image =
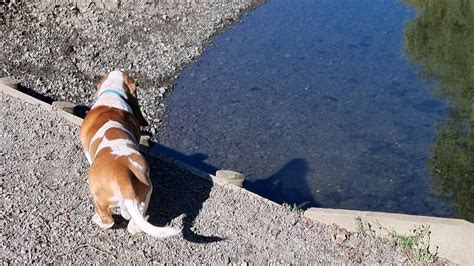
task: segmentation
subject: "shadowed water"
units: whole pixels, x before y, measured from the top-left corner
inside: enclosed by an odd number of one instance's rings
[[[416,7],[421,9],[414,0],[410,6],[398,1],[294,1],[274,0],[264,5],[242,19],[243,23],[232,26],[229,30],[216,37],[197,62],[187,67],[176,82],[174,91],[166,99],[168,107],[167,124],[159,140],[162,145],[155,148],[211,173],[218,168],[239,171],[247,177],[246,188],[279,203],[285,202],[299,204],[307,202],[309,206],[395,212],[426,215],[467,217],[453,208],[452,193],[433,187],[433,161],[439,130],[451,114],[447,100],[434,91],[442,83],[437,72],[427,78],[423,74],[427,65],[414,54],[407,27],[416,31]]]

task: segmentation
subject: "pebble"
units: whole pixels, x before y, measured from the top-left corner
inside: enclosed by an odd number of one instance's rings
[[[166,91],[166,87],[161,87],[157,90],[159,90],[160,97],[163,96]]]

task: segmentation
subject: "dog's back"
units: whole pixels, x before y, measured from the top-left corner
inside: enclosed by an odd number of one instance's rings
[[[81,142],[87,158],[91,166],[89,172],[89,188],[93,197],[96,208],[96,213],[93,218],[94,222],[103,228],[110,228],[114,222],[109,208],[116,206],[120,207],[122,216],[126,219],[131,219],[128,226],[128,231],[133,234],[144,232],[156,237],[165,237],[178,234],[179,230],[168,227],[156,227],[148,223],[144,217],[147,209],[152,190],[152,186],[149,177],[149,167],[145,158],[139,150],[140,125],[147,124],[139,110],[135,92],[136,88],[133,81],[126,72],[114,71],[98,85],[99,89],[97,102],[86,116],[80,129]]]

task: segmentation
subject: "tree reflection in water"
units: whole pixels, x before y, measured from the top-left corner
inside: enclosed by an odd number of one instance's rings
[[[415,19],[407,24],[405,30],[405,48],[408,55],[412,60],[422,65],[421,75],[423,79],[429,81],[434,78],[438,79],[437,93],[448,98],[452,110],[450,116],[439,128],[439,134],[432,152],[429,165],[433,178],[434,186],[439,192],[452,198],[458,217],[474,222],[474,0],[406,0],[407,3],[417,9],[418,15]]]

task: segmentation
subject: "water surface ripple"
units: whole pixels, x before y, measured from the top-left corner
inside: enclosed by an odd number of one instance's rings
[[[405,28],[417,15],[415,8],[398,1],[347,1],[273,0],[243,18],[243,23],[234,25],[227,31],[213,39],[213,43],[197,62],[187,67],[176,82],[174,91],[166,99],[169,111],[158,149],[211,173],[217,169],[231,169],[241,172],[247,177],[246,188],[279,203],[285,202],[299,204],[306,202],[311,206],[380,211],[439,216],[455,216],[451,199],[433,188],[429,163],[440,126],[450,114],[449,103],[434,92],[439,81],[419,78],[424,66],[407,55],[405,44]]]

